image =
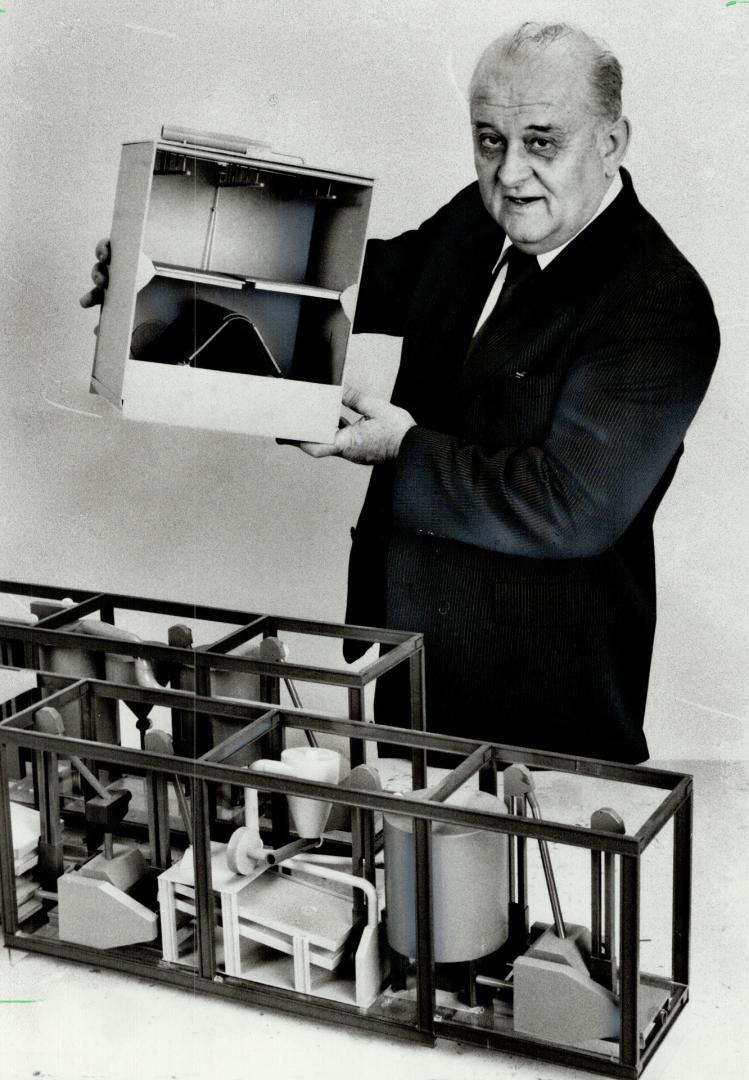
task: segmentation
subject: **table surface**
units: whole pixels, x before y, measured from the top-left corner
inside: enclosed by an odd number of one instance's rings
[[[352,1031],[222,999],[213,998],[109,971],[4,949],[0,954],[0,1051],[3,1080],[23,1080],[36,1076],[51,1080],[179,1080],[274,1078],[289,1080],[473,1080],[572,1080],[590,1073],[443,1041],[431,1048]],[[748,878],[745,836],[749,786],[749,763],[660,761],[654,764],[695,775],[694,877],[691,1001],[644,1074],[649,1080],[740,1080],[749,1075],[749,1044],[746,1013],[749,1006],[749,939],[745,916]],[[663,914],[643,895],[643,935]],[[569,778],[552,782],[546,801],[569,795]],[[588,809],[570,804],[572,817]],[[629,832],[635,825],[624,816]]]

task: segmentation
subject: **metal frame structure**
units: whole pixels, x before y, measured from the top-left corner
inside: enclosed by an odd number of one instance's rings
[[[348,695],[348,715],[351,720],[366,721],[365,688],[377,678],[407,661],[409,669],[411,729],[425,731],[423,641],[421,634],[370,628],[133,596],[0,580],[0,592],[51,600],[71,599],[75,602],[29,626],[0,620],[0,666],[16,666],[40,671],[39,646],[86,650],[101,658],[99,675],[104,676],[103,659],[107,652],[179,665],[194,673],[194,688],[199,695],[211,697],[211,669],[217,666],[228,672],[252,672],[261,676],[261,701],[270,704],[279,704],[281,681],[295,680],[345,688]],[[116,609],[231,624],[232,629],[208,645],[193,649],[70,633],[64,626],[87,616],[98,615],[102,621],[114,624]],[[253,641],[285,632],[339,639],[354,639],[383,647],[379,657],[357,672],[345,665],[334,668],[229,655],[231,650]],[[363,762],[363,743],[354,739],[351,746],[351,767]]]
[[[116,641],[118,653],[194,664],[197,688],[209,686],[211,661],[239,669],[249,664],[267,678],[270,699],[266,704],[219,701],[204,693],[151,689],[39,673],[39,687],[15,702],[16,712],[0,721],[0,880],[5,946],[96,965],[343,1025],[429,1044],[443,1037],[619,1077],[638,1078],[688,999],[691,868],[692,782],[687,775],[430,734],[423,730],[422,657],[420,637],[296,620],[109,595],[76,592],[74,606],[31,627],[0,623],[5,660],[32,667],[37,645],[88,646],[97,654],[113,649],[114,641],[69,634],[57,627],[86,613],[98,612],[111,621],[115,608],[131,608],[242,624],[203,652]],[[217,963],[215,939],[217,916],[211,878],[212,798],[219,785],[252,788],[276,797],[290,795],[327,800],[351,808],[353,872],[375,881],[374,813],[398,814],[413,820],[417,943],[413,1009],[407,1015],[347,1005],[225,974]],[[521,844],[532,839],[590,850],[593,868],[603,860],[619,860],[620,1032],[608,1053],[550,1042],[488,1023],[461,1022],[460,1015],[439,1007],[436,989],[432,924],[431,832],[437,822],[501,833]],[[100,951],[41,932],[32,919],[19,926],[16,900],[9,786],[9,755],[20,748],[33,760],[38,783],[57,758],[78,755],[92,767],[124,771],[152,783],[176,776],[189,794],[195,874],[196,957],[194,969],[167,964],[156,949],[140,945]],[[661,789],[666,795],[637,832],[631,835],[461,807],[442,800],[475,775],[482,790],[497,794],[497,772],[517,762],[535,768]],[[381,792],[347,790],[332,784],[249,771],[230,762],[241,749],[257,742],[277,757],[291,728],[348,739],[353,763],[364,760],[365,743],[399,744],[411,758],[413,789],[425,787],[427,752],[455,755],[459,763],[427,798]],[[229,718],[237,728],[231,736],[196,758],[178,757],[96,741],[92,718],[100,700],[192,710],[198,723],[216,716]],[[285,629],[384,642],[392,651],[358,674],[229,658],[224,651],[256,635]],[[641,860],[646,849],[670,821],[673,825],[671,978],[641,974],[639,952]],[[413,730],[363,723],[363,686],[383,671],[408,660],[411,672]],[[349,718],[338,718],[278,706],[279,679],[288,676],[346,686],[349,690]],[[84,738],[46,734],[33,727],[40,707],[63,707],[73,703],[82,711]],[[647,1032],[642,1031],[637,992],[643,983],[661,988],[666,1004]],[[170,845],[158,837],[159,824],[149,821],[147,841],[157,865]],[[11,586],[11,591],[58,597],[72,595],[69,590]],[[289,841],[288,820],[282,815],[273,827],[273,843]]]

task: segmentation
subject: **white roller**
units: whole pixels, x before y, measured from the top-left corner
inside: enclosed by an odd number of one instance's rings
[[[250,827],[242,826],[234,831],[229,841],[226,853],[227,865],[232,872],[243,876],[249,875],[255,868],[259,860],[263,858],[264,849],[258,833]]]

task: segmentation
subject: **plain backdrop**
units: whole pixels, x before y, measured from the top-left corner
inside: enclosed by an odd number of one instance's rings
[[[120,145],[124,140],[155,138],[164,122],[267,139],[278,150],[301,154],[309,163],[376,177],[370,235],[387,236],[415,225],[473,178],[465,90],[474,61],[487,41],[525,18],[570,18],[610,43],[625,71],[625,108],[635,132],[627,163],[641,199],[705,278],[716,304],[725,342],[710,393],[688,436],[686,454],[657,520],[659,619],[647,724],[654,758],[739,758],[747,756],[749,603],[745,532],[749,317],[743,273],[747,249],[749,5],[703,0],[653,4],[651,0],[554,2],[401,0],[112,0],[108,2],[8,0],[0,17],[0,111],[4,127],[0,172],[2,238],[0,366],[0,576],[16,580],[103,589],[335,620],[343,619],[349,533],[364,494],[368,470],[338,461],[315,462],[267,440],[81,416],[49,405],[60,387],[85,394],[91,370],[96,314],[79,309],[96,241],[110,229]],[[347,381],[388,394],[397,366],[398,342],[364,336],[351,341]]]

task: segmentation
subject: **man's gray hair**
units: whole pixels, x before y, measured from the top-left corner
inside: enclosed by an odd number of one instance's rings
[[[565,23],[542,23],[526,21],[516,31],[496,41],[486,50],[477,66],[471,86],[472,91],[483,60],[489,52],[498,52],[509,57],[519,54],[529,47],[544,48],[564,39],[569,39],[570,43],[580,45],[588,52],[590,61],[590,79],[596,110],[603,120],[614,123],[622,114],[622,68],[617,58],[604,44],[573,25]]]

